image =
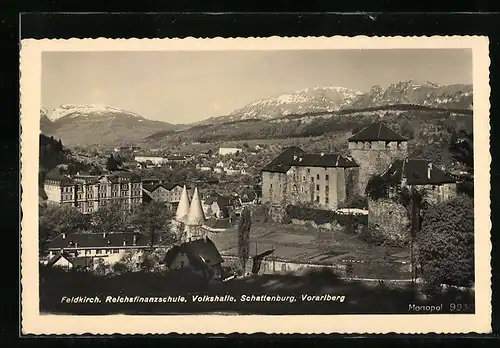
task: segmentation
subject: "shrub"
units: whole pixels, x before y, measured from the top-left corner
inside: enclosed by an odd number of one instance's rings
[[[367,198],[359,195],[355,195],[357,196],[353,196],[347,203],[347,208],[367,209],[368,207],[368,203]]]
[[[286,215],[291,219],[296,219],[300,220],[313,222],[317,225],[321,225],[329,223],[336,222],[342,226],[353,226],[367,223],[367,215],[361,215],[337,214],[336,212],[329,210],[316,209],[305,206],[293,205],[288,205],[285,210]]]
[[[474,281],[474,215],[473,200],[465,195],[460,195],[454,199],[447,202],[441,203],[427,209],[423,220],[422,229],[416,240],[419,254],[420,267],[424,280],[431,286],[442,284],[462,286],[470,286]]]

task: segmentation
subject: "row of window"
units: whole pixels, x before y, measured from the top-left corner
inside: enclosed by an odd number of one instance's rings
[[[115,254],[120,252],[120,249],[96,249],[95,252],[96,255],[105,254]],[[85,250],[84,253],[85,256],[88,256],[92,254],[92,250]]]

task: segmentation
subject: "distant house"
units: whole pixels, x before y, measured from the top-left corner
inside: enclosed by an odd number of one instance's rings
[[[218,152],[220,156],[236,154],[237,153],[241,153],[242,149],[238,148],[227,148],[221,147]]]
[[[171,155],[173,156],[168,156],[167,161],[169,163],[186,163],[187,161],[186,157],[185,156],[177,155]]]
[[[220,219],[229,217],[233,209],[232,198],[228,196],[212,195],[207,198],[204,203],[205,205],[209,206],[212,213],[216,218]]]
[[[190,241],[174,246],[169,250],[167,252],[164,259],[165,266],[170,270],[190,268],[196,272],[200,273],[209,279],[221,279],[222,275],[222,264],[224,261],[221,256],[214,243],[209,239],[205,237],[197,240]]]
[[[65,264],[66,260],[72,262],[68,257],[72,258],[87,257],[94,259],[101,258],[107,263],[113,264],[119,261],[125,252],[130,251],[144,251],[150,247],[150,239],[137,233],[127,232],[116,232],[112,233],[74,233],[68,234],[62,233],[48,243],[47,249],[49,258],[52,258],[61,253],[65,260],[60,261],[60,258],[55,261],[59,264]]]
[[[382,174],[382,178],[391,178],[391,181],[395,181],[406,187],[414,187],[418,189],[425,189],[428,201],[435,203],[445,201],[452,198],[456,195],[456,180],[453,176],[434,164],[424,159],[406,159],[394,161],[390,167]]]
[[[70,269],[74,266],[73,265],[71,261],[72,259],[72,255],[64,251],[59,251],[52,258],[51,257],[47,263],[47,266],[52,267],[58,267]]]
[[[135,156],[135,161],[141,163],[150,163],[154,165],[160,165],[167,162],[167,160],[165,157],[161,156]]]
[[[242,174],[242,171],[238,169],[233,168],[229,168],[226,170],[226,174],[229,175],[238,175]]]
[[[256,203],[257,201],[257,197],[256,193],[252,192],[245,192],[240,195],[239,196],[239,202],[243,207],[251,205]]]

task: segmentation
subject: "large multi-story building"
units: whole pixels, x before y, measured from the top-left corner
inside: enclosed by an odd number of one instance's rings
[[[358,164],[353,159],[336,154],[310,154],[297,147],[289,147],[262,169],[262,201],[278,206],[284,206],[288,204],[309,203],[325,209],[337,209],[339,204],[350,198],[357,183]]]
[[[73,177],[63,176],[54,176],[48,175],[44,183],[44,189],[47,196],[47,204],[72,205],[84,213],[91,213],[97,210],[102,206],[112,202],[121,204],[129,209],[142,203],[142,182],[140,177],[130,172],[120,171],[104,175],[77,175]]]

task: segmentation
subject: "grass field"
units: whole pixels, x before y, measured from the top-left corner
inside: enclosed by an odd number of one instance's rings
[[[346,259],[352,260],[387,259],[401,260],[405,258],[391,255],[403,252],[403,249],[369,245],[353,236],[340,232],[322,230],[290,224],[281,224],[269,223],[256,223],[252,225],[250,233],[250,255],[252,256],[270,249],[275,249],[274,256],[281,259],[311,262],[323,264],[331,264]],[[222,254],[229,255],[237,255],[237,232],[234,228],[225,232],[221,232],[213,235],[212,239]]]

